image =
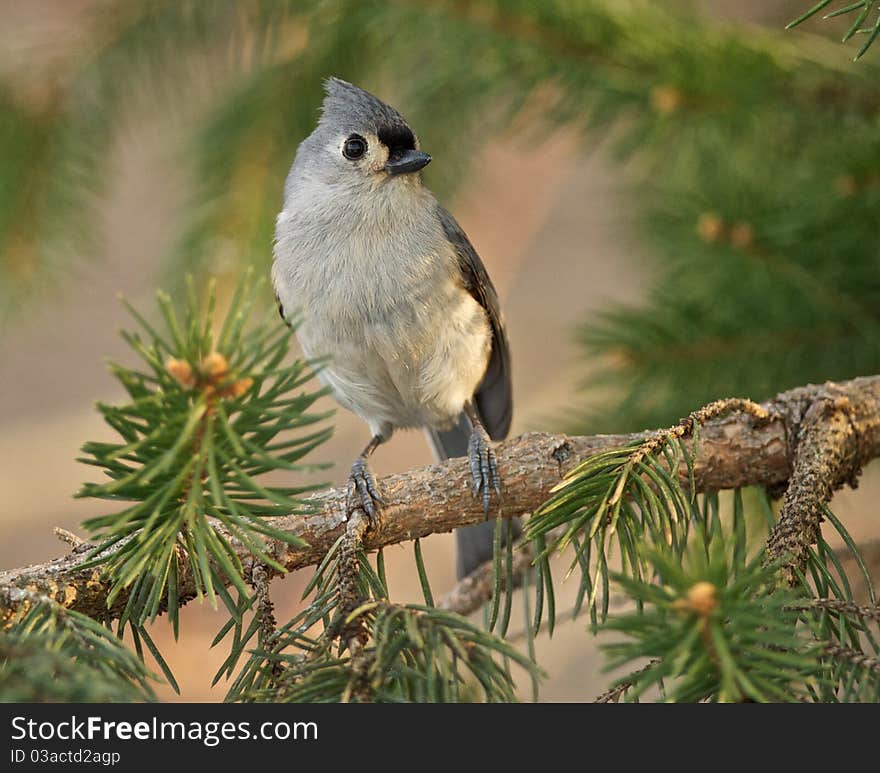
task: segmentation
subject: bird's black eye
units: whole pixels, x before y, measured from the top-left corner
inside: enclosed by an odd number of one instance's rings
[[[350,136],[345,142],[343,146],[343,155],[347,158],[352,160],[357,159],[363,156],[367,149],[367,144],[364,138],[356,134]]]

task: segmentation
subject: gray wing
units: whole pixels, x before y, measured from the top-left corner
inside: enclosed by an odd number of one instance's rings
[[[492,349],[486,372],[474,395],[476,404],[487,431],[493,440],[503,439],[508,433],[512,416],[512,395],[510,353],[497,293],[480,258],[464,232],[450,213],[438,204],[438,215],[447,237],[456,249],[463,284],[471,295],[485,309],[492,331]]]

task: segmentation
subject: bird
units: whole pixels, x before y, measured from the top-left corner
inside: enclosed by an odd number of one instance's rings
[[[422,182],[421,170],[432,160],[401,113],[369,92],[336,76],[324,80],[325,94],[316,127],[299,145],[284,185],[283,205],[277,217],[273,250],[272,281],[281,317],[293,328],[305,357],[324,361],[317,374],[339,403],[366,421],[372,438],[352,464],[348,481],[347,516],[360,507],[375,526],[384,502],[368,463],[369,457],[399,429],[423,428],[438,460],[468,456],[474,496],[482,500],[485,522],[457,529],[457,575],[462,578],[492,556],[494,527],[489,518],[492,496],[500,500],[502,489],[493,442],[506,437],[513,417],[510,351],[498,295],[478,254],[462,228]]]

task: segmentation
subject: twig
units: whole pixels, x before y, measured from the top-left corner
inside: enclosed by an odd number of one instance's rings
[[[253,567],[251,574],[252,585],[256,594],[256,614],[260,622],[258,637],[260,649],[267,651],[271,651],[271,643],[277,632],[277,625],[274,613],[274,606],[270,595],[269,584],[270,578],[266,564],[258,561]]]
[[[360,572],[360,557],[363,551],[363,541],[369,525],[368,519],[361,509],[355,509],[348,521],[345,536],[340,545],[338,573],[339,577],[339,602],[338,606],[339,622],[338,635],[346,648],[353,652],[365,644],[368,638],[361,615],[352,621],[346,620],[365,600],[361,595],[358,588],[358,579]]]
[[[75,550],[80,548],[88,542],[72,532],[62,527],[54,527],[53,532],[60,540],[70,545]]]
[[[823,653],[827,656],[850,663],[855,666],[880,674],[880,658],[870,656],[859,650],[847,647],[829,643],[823,647]]]
[[[798,574],[806,565],[810,547],[816,542],[822,518],[822,508],[831,498],[834,491],[847,483],[855,488],[862,465],[874,454],[866,455],[866,449],[874,447],[880,438],[880,416],[876,400],[862,401],[848,389],[852,381],[841,384],[828,383],[816,394],[811,395],[808,406],[796,424],[788,423],[794,450],[793,469],[778,521],[767,542],[767,562],[781,561],[781,576],[790,586],[797,583]],[[790,411],[794,401],[790,401],[787,407]]]
[[[370,694],[368,672],[373,657],[364,649],[370,637],[363,616],[359,614],[352,619],[348,619],[366,599],[361,596],[358,587],[358,579],[360,572],[360,558],[363,552],[363,544],[368,525],[368,518],[362,509],[355,509],[347,522],[345,535],[340,546],[340,553],[338,571],[339,577],[338,634],[344,648],[348,650],[351,657],[349,665],[352,674],[342,698],[342,702],[370,702]]]
[[[822,609],[837,612],[854,617],[857,617],[875,622],[880,622],[880,605],[862,605],[837,599],[820,598],[789,606],[789,608],[795,610]]]
[[[629,675],[627,678],[596,698],[592,703],[617,703],[622,695],[634,685],[639,676],[660,662],[658,659],[653,659],[643,667]]]

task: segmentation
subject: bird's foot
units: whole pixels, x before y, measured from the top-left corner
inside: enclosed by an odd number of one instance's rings
[[[346,506],[346,518],[347,520],[356,509],[362,509],[367,516],[371,527],[376,527],[381,513],[381,506],[385,504],[379,492],[372,474],[369,469],[365,459],[360,457],[352,465],[348,483],[349,488]]]
[[[501,492],[500,477],[497,466],[496,457],[487,432],[482,426],[477,426],[472,431],[469,442],[468,454],[473,480],[473,496],[481,496],[484,512],[487,518],[489,513],[491,493],[492,488],[500,498]]]

